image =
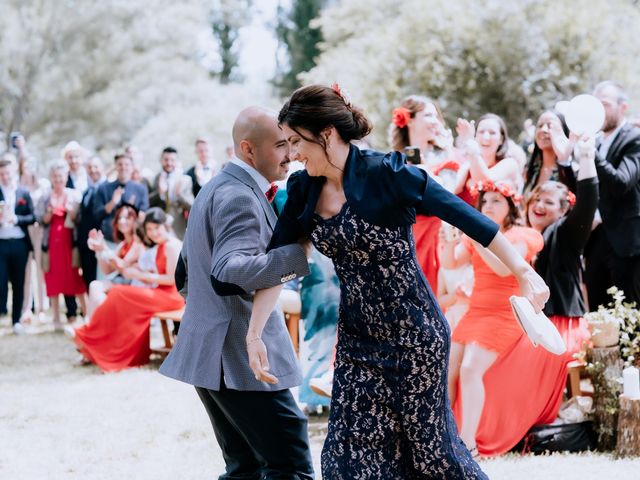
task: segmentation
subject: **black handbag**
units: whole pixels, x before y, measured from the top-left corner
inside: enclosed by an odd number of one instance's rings
[[[595,450],[597,446],[597,436],[593,428],[593,422],[589,421],[584,422],[553,425],[540,425],[532,427],[522,440],[514,447],[512,451],[523,453],[541,454],[547,452],[578,452],[590,450]]]

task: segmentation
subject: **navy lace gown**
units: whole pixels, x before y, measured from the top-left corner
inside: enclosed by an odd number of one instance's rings
[[[437,184],[422,170],[406,165],[402,154],[362,151],[351,145],[344,172],[343,185],[347,201],[337,215],[325,220],[314,212],[325,181],[322,177],[311,177],[304,171],[293,174],[288,183],[288,199],[274,231],[270,248],[291,243],[307,235],[319,251],[333,260],[341,291],[336,362],[328,434],[322,454],[322,473],[325,480],[487,479],[458,436],[448,399],[447,378],[450,337],[449,327],[417,262],[411,227],[417,213],[436,216],[459,228],[486,247],[498,232],[498,226]]]
[[[360,218],[346,204],[337,215],[327,220],[316,215],[311,237],[316,249],[333,260],[341,287],[341,298],[338,342],[328,435],[322,454],[323,479],[486,479],[458,436],[447,396],[447,371],[450,333],[447,322],[442,315],[418,265],[410,227],[386,228],[371,224]]]

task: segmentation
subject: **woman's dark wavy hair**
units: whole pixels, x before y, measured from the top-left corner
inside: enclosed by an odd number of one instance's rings
[[[361,139],[370,133],[372,126],[361,110],[353,105],[347,104],[344,98],[332,88],[319,85],[310,85],[296,90],[286,102],[281,109],[278,116],[278,123],[281,125],[285,124],[305,140],[320,145],[326,152],[326,141],[320,134],[326,127],[333,126],[342,140],[347,143]],[[302,134],[299,129],[303,129],[311,133],[312,138]]]
[[[536,170],[536,166],[542,162],[542,151],[535,141],[535,134],[533,143],[534,147],[530,158],[525,168],[525,192],[528,186],[534,181],[533,176]],[[570,133],[563,114],[553,109],[548,109],[541,113],[538,118],[548,112],[552,113],[560,120],[564,134],[568,137]],[[537,120],[536,122],[536,131],[537,129]]]
[[[509,138],[508,133],[507,126],[503,118],[496,114],[492,113],[486,113],[479,118],[476,123],[476,129],[483,120],[491,119],[496,121],[499,125],[500,131],[502,138],[502,142],[499,146],[496,152],[496,162],[500,161],[508,156],[509,144]]]

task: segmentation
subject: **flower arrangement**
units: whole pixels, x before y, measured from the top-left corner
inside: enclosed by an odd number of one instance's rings
[[[640,364],[640,311],[635,308],[637,304],[625,302],[625,296],[623,291],[614,286],[606,290],[614,299],[606,306],[599,306],[597,311],[585,314],[585,318],[589,324],[592,331],[592,340],[596,340],[594,344],[598,342],[600,334],[611,335],[610,330],[617,333],[615,340],[611,338],[611,346],[619,342],[621,355],[626,367],[627,366]]]

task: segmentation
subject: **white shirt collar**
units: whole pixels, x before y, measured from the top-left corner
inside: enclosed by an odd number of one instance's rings
[[[231,162],[246,171],[254,180],[258,185],[258,186],[264,194],[270,189],[271,183],[264,177],[254,168],[249,165],[245,162],[237,158],[232,158]]]

